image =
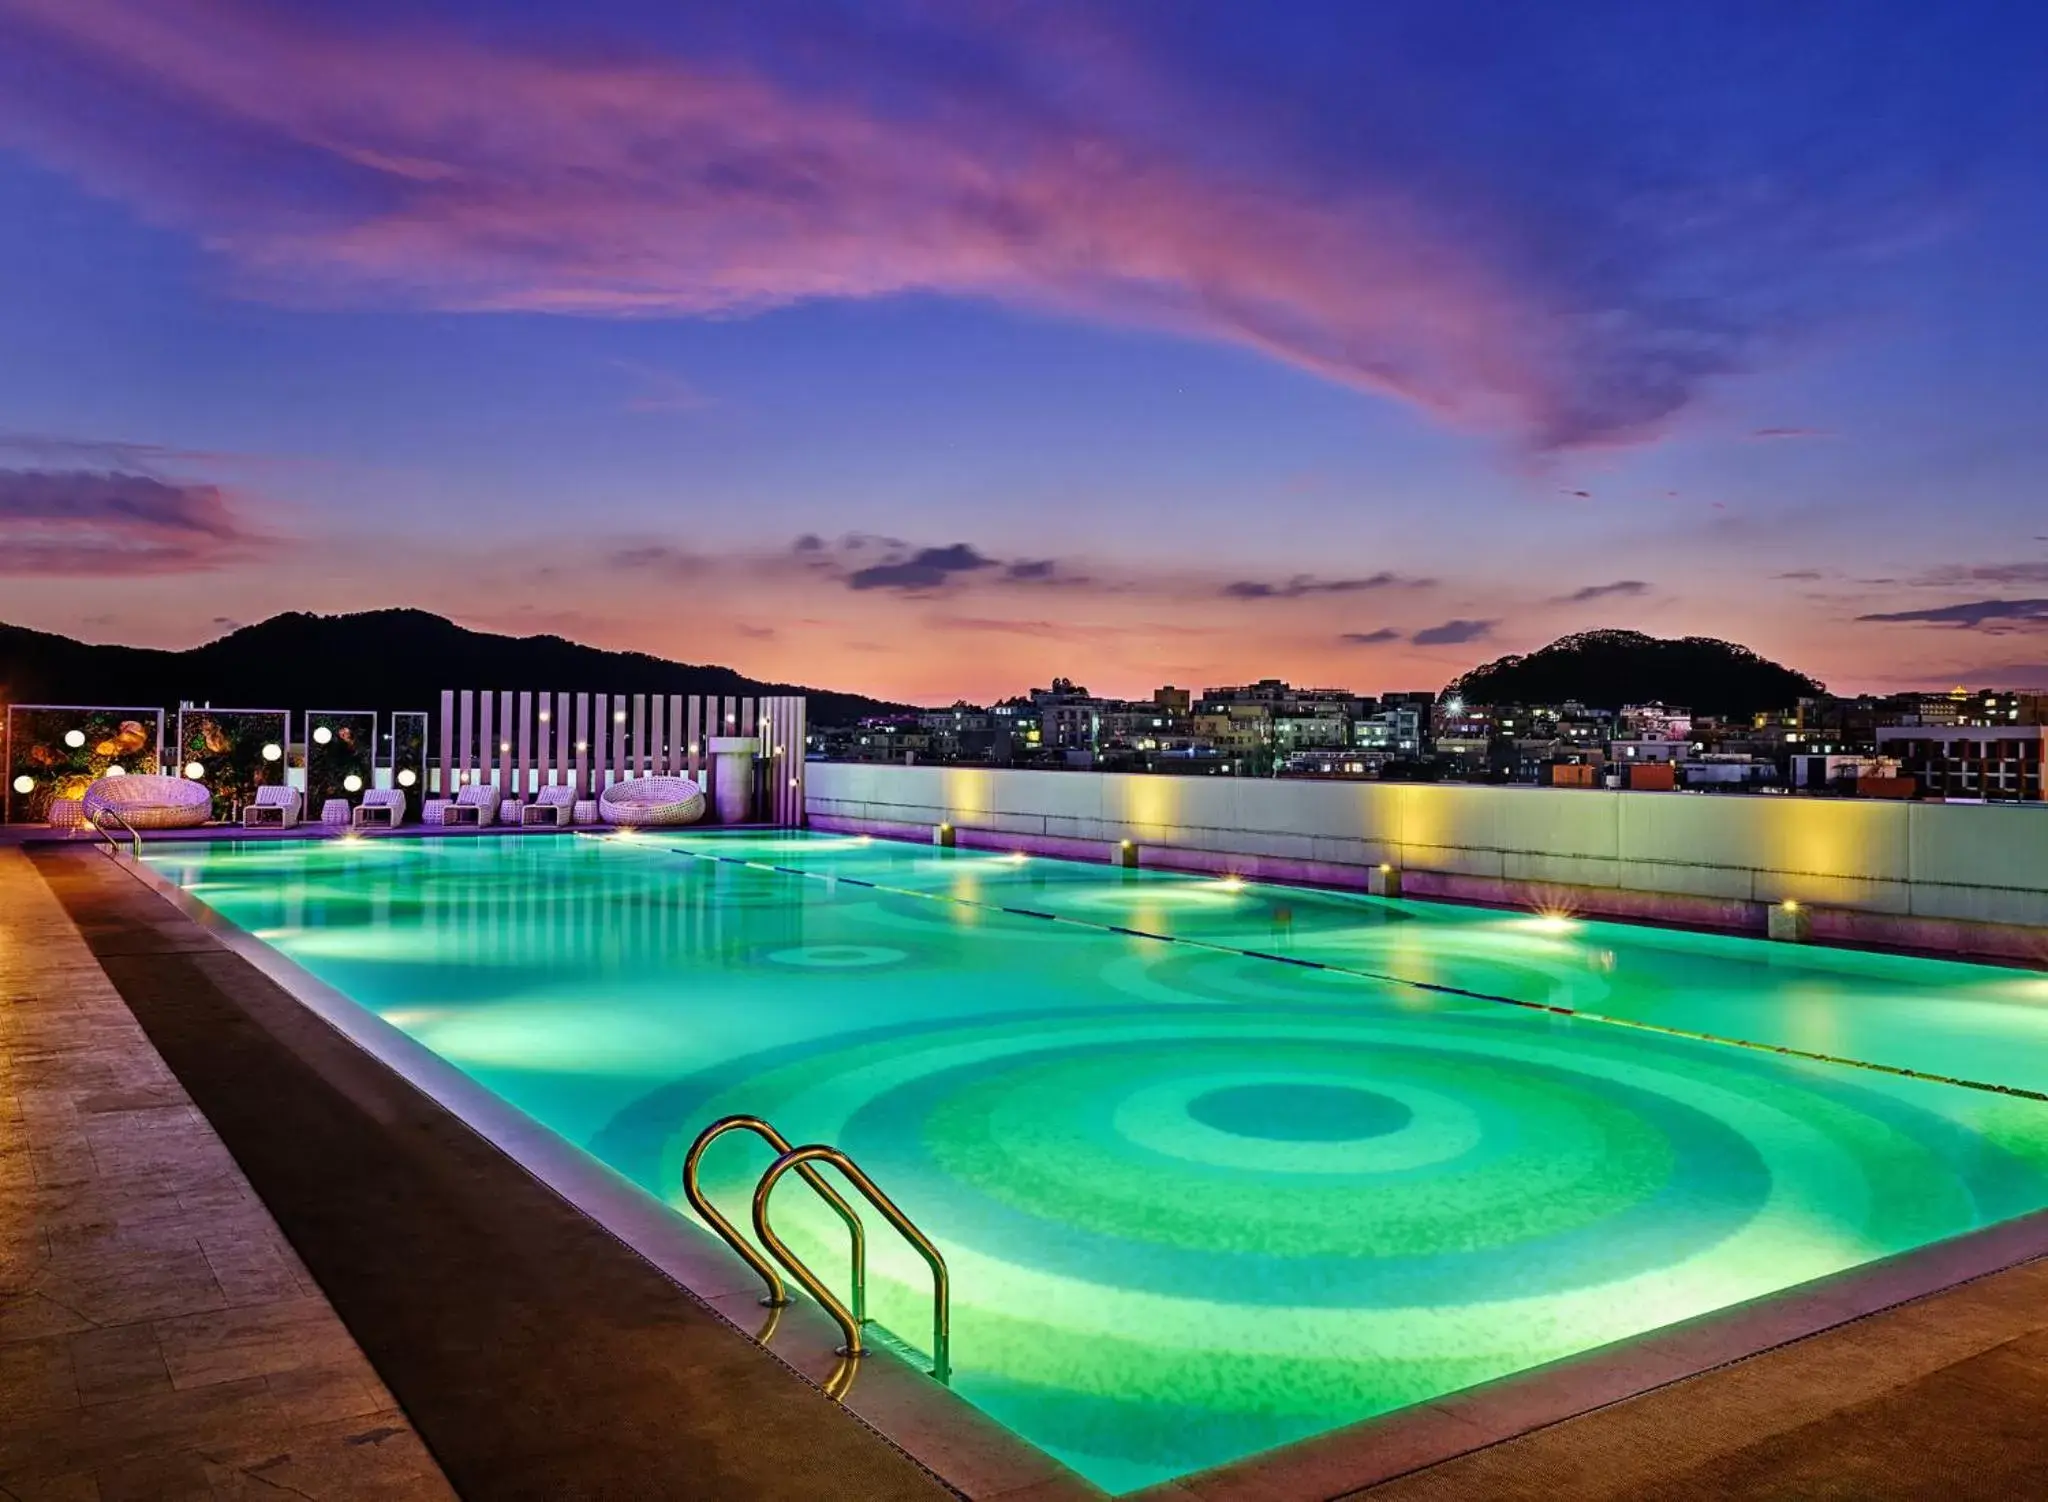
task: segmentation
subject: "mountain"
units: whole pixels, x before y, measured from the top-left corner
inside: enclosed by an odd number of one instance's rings
[[[797,694],[808,695],[811,724],[835,725],[908,708],[859,695],[752,680],[726,667],[677,663],[642,653],[602,650],[550,635],[515,637],[470,630],[424,610],[393,609],[341,615],[282,614],[184,652],[90,643],[0,623],[0,702],[176,708],[181,699],[235,708],[437,710],[443,688],[740,695]]]
[[[1591,708],[1610,709],[1658,701],[1704,714],[1745,718],[1755,713],[1791,708],[1799,698],[1825,692],[1822,682],[1766,659],[1744,646],[1709,637],[1657,638],[1630,630],[1598,630],[1566,636],[1531,654],[1507,656],[1482,665],[1449,684],[1444,692],[1477,704],[1556,704],[1573,699]]]

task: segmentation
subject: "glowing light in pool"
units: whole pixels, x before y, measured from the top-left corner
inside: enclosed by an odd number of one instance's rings
[[[1237,892],[1243,890],[1245,883],[1242,878],[1232,875],[1221,878],[1216,885],[1221,889],[1228,892]]]
[[[1531,919],[1528,926],[1540,932],[1551,934],[1566,934],[1572,932],[1576,926],[1574,920],[1567,914],[1555,912],[1545,912]]]

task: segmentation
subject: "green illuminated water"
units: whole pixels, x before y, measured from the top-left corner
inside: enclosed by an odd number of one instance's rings
[[[2048,1103],[1504,1006],[1512,999],[2048,1093],[2048,978],[2034,973],[918,847],[831,836],[709,835],[166,845],[148,857],[164,874],[537,1119],[680,1208],[680,1156],[703,1123],[731,1111],[765,1114],[793,1138],[840,1144],[939,1242],[953,1271],[955,1389],[1112,1491],[1182,1474],[2048,1206]],[[908,1345],[927,1339],[930,1285],[915,1255],[875,1235],[870,1312]],[[806,1195],[778,1196],[778,1224],[819,1269],[843,1274],[843,1231]],[[768,1154],[750,1139],[728,1139],[708,1156],[704,1184],[739,1216]]]

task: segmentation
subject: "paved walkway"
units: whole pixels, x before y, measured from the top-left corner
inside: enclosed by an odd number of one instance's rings
[[[1370,1502],[1558,1502],[1723,1502],[1765,1498],[1796,1502],[1926,1499],[1961,1502],[2048,1496],[2048,1262],[2036,1260],[1357,1493]]]
[[[68,1499],[224,1497],[444,1498],[452,1495],[426,1448],[216,1136],[151,1045],[52,893],[18,849],[0,849],[0,1497]]]

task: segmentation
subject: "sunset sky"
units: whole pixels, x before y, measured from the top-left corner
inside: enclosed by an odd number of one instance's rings
[[[184,647],[276,612],[418,605],[485,629],[550,632],[778,678],[917,700],[986,699],[1067,674],[1105,693],[1276,676],[1367,689],[1434,688],[1475,662],[1597,625],[1731,637],[1848,689],[2048,683],[2048,111],[2048,12],[2023,4],[1487,4],[1208,0],[683,4],[670,0],[0,1],[0,620],[97,639]]]

